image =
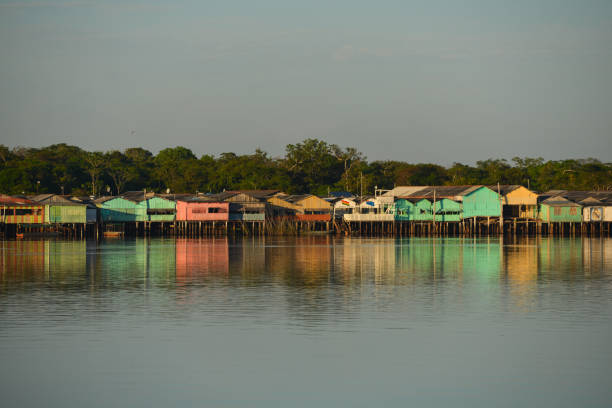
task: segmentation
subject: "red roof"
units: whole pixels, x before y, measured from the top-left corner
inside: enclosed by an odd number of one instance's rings
[[[0,205],[6,205],[10,206],[21,205],[38,205],[40,204],[33,201],[26,198],[20,197],[16,197],[3,194],[0,194]]]

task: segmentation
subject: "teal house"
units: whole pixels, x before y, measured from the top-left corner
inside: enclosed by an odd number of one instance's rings
[[[470,186],[458,195],[462,202],[462,218],[485,217],[500,217],[501,213],[501,204],[499,194],[485,186]]]
[[[140,214],[143,218],[137,221],[162,222],[173,222],[176,218],[176,202],[166,198],[158,196],[153,196],[143,200],[138,203]]]
[[[415,211],[414,218],[408,217],[409,221],[428,220],[433,220],[433,209],[435,206],[435,220],[443,222],[457,222],[463,219],[478,217],[499,217],[501,212],[501,205],[498,193],[484,186],[427,186],[411,190],[408,195],[398,198],[414,203],[421,211]],[[399,206],[407,206],[403,201]],[[427,201],[426,205],[423,200]]]
[[[462,214],[462,207],[460,203],[456,201],[447,198],[443,198],[434,203],[435,215],[435,221],[446,222],[457,222],[461,220]]]
[[[539,216],[542,221],[547,222],[561,222],[578,223],[582,221],[582,206],[561,196],[554,196],[545,200],[540,203],[540,211]]]
[[[408,200],[404,199],[400,199],[394,202],[395,207],[394,212],[395,216],[394,217],[396,221],[410,221],[412,216],[413,216],[415,211],[415,207],[413,203]]]
[[[32,200],[45,205],[44,218],[44,222],[50,224],[83,224],[97,221],[97,208],[92,204],[86,203],[74,197],[64,196],[53,194],[43,194],[32,197]]]
[[[433,219],[432,208],[432,203],[426,199],[412,199],[399,198],[395,203],[395,221],[430,221]]]
[[[100,220],[105,223],[114,223],[129,222],[144,221],[146,213],[143,207],[139,206],[137,202],[120,197],[102,197],[94,202],[99,209]]]

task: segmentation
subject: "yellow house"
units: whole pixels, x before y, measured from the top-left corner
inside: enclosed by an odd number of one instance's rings
[[[284,198],[287,201],[299,207],[298,213],[305,214],[329,214],[331,211],[331,204],[327,201],[317,196],[309,194],[302,195],[291,195]]]
[[[300,206],[286,200],[287,195],[280,193],[268,198],[267,199],[268,209],[268,213],[272,216],[291,216],[301,211],[301,207]]]
[[[300,221],[324,221],[326,222],[331,220],[331,211],[332,207],[331,203],[317,196],[309,194],[305,194],[303,195],[292,195],[283,197],[284,200],[289,202],[298,207],[296,214],[296,219]]]
[[[504,218],[513,218],[536,219],[538,214],[537,210],[538,206],[537,205],[538,195],[526,188],[520,185],[500,185],[499,187],[503,208],[503,214]],[[496,192],[498,192],[498,185],[492,185],[487,187]]]

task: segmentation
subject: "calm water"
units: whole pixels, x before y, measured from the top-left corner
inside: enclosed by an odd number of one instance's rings
[[[4,407],[166,407],[170,406],[259,407],[330,406],[611,407],[612,396],[612,239],[539,239],[503,243],[498,239],[335,239],[319,236],[231,241],[224,239],[107,241],[103,243],[59,241],[0,241],[0,405]]]

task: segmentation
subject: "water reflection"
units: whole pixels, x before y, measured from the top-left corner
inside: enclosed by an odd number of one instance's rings
[[[240,313],[251,316],[278,308],[274,313],[286,313],[295,324],[312,325],[333,318],[352,319],[362,309],[364,299],[375,299],[380,312],[387,310],[389,303],[407,301],[396,293],[400,287],[411,287],[413,297],[434,310],[460,305],[458,310],[468,310],[486,302],[502,302],[508,310],[528,312],[542,301],[541,285],[567,282],[582,283],[571,290],[585,290],[589,283],[612,273],[612,240],[594,238],[558,239],[536,238],[504,241],[499,238],[442,238],[384,239],[335,238],[328,236],[307,236],[233,240],[227,238],[195,239],[110,240],[100,243],[93,241],[3,241],[0,250],[0,293],[28,292],[39,283],[44,283],[46,289],[59,289],[92,294],[109,292],[126,291],[148,293],[185,306],[209,302],[208,306],[228,305],[226,313]],[[259,288],[255,291],[231,292],[231,288]]]
[[[82,241],[5,241],[0,244],[0,360],[0,388],[7,406],[167,406],[169,401],[197,401],[206,406],[292,406],[302,401],[304,406],[380,406],[380,396],[395,396],[384,406],[405,406],[417,400],[428,406],[449,406],[460,398],[464,405],[488,407],[507,401],[506,406],[609,406],[612,326],[612,239],[530,239],[514,240],[459,238],[367,239],[314,236],[234,240],[225,238]],[[45,392],[30,392],[34,383]]]
[[[119,240],[100,243],[92,241],[1,241],[0,246],[0,281],[4,290],[10,289],[12,285],[26,282],[71,283],[81,282],[158,284],[165,283],[194,283],[215,280],[231,285],[279,285],[304,288],[337,285],[351,285],[367,283],[400,285],[450,280],[459,282],[472,280],[487,281],[507,281],[517,285],[529,285],[541,280],[569,280],[597,278],[610,272],[612,260],[612,240],[603,238],[534,238],[511,241],[494,238],[477,239],[467,238],[360,239],[356,238],[337,239],[329,236],[314,236],[293,238],[265,238],[233,241],[227,238],[201,239],[159,239]]]

